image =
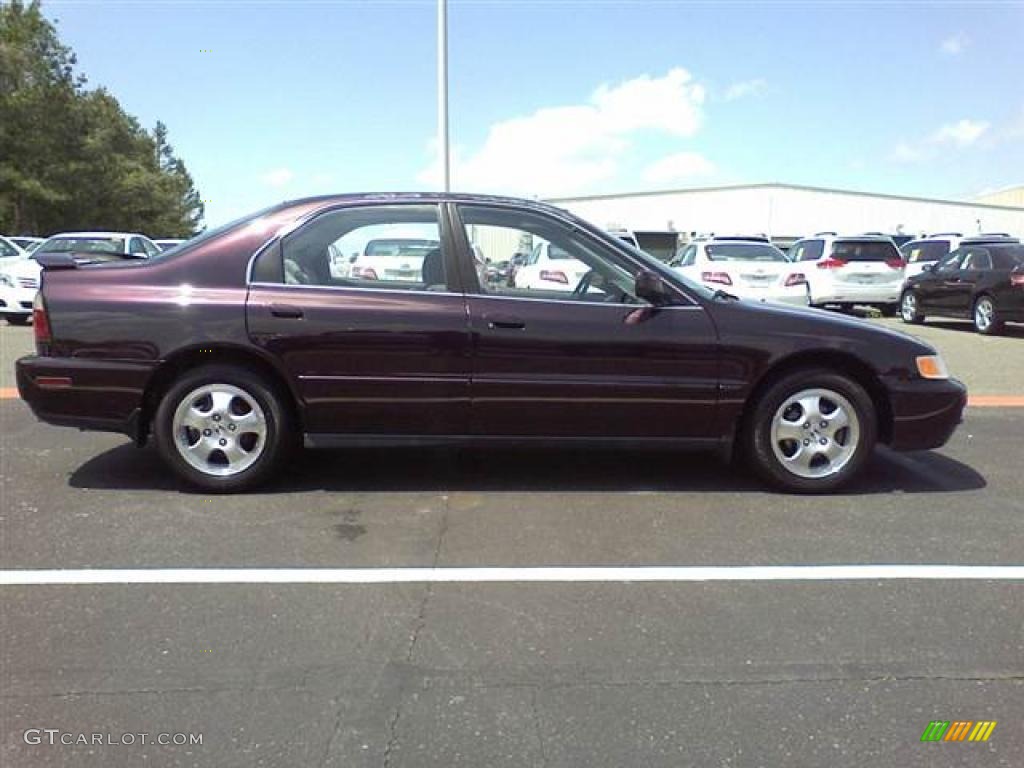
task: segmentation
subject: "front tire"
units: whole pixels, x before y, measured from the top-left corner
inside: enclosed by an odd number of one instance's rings
[[[24,326],[28,324],[32,316],[28,314],[9,314],[4,316],[8,324],[15,326]]]
[[[994,300],[990,296],[984,295],[976,300],[973,308],[972,319],[975,329],[979,333],[985,335],[996,335],[1002,332],[1004,323],[995,306]]]
[[[187,483],[208,492],[232,492],[252,489],[267,480],[285,459],[292,444],[293,426],[283,397],[272,383],[254,371],[235,365],[209,365],[189,371],[173,383],[159,403],[154,422],[156,443],[164,461]]]
[[[906,290],[901,297],[900,306],[900,315],[903,322],[910,324],[921,324],[925,321],[925,317],[920,311],[918,300],[916,293],[912,290]]]
[[[846,483],[858,473],[871,454],[877,438],[877,419],[874,404],[864,388],[847,376],[822,368],[809,368],[785,375],[769,387],[754,405],[745,435],[747,453],[756,472],[769,483],[784,490],[802,493],[818,493],[832,491]]]

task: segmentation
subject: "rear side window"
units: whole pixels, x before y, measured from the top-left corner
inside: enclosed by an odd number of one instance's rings
[[[994,249],[991,253],[993,261],[993,268],[1000,270],[1012,270],[1020,267],[1024,267],[1024,247]]]
[[[946,256],[950,251],[950,243],[947,241],[932,241],[926,242],[910,243],[903,247],[903,251],[907,263],[924,263],[937,262]]]
[[[843,261],[859,261],[863,262],[882,261],[893,259],[902,259],[894,243],[883,241],[838,240],[833,244],[832,256]]]
[[[822,257],[824,246],[824,241],[820,240],[807,240],[797,244],[793,249],[791,257],[793,261],[815,261]]]
[[[990,253],[987,249],[973,248],[968,250],[962,269],[967,270],[971,270],[984,271],[992,269],[992,261]]]

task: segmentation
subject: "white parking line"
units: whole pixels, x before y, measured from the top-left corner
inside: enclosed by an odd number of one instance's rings
[[[852,565],[716,566],[486,567],[332,568],[186,568],[10,570],[0,571],[0,586],[50,586],[136,584],[387,584],[412,583],[569,583],[792,581],[913,580],[971,580],[1024,581],[1024,566],[947,565],[935,564],[863,564]]]

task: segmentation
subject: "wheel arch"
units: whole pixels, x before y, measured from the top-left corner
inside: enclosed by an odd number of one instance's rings
[[[204,365],[219,364],[234,365],[252,370],[262,375],[271,382],[283,397],[285,406],[300,430],[304,429],[301,401],[290,377],[268,356],[252,349],[235,345],[217,344],[205,345],[197,344],[174,352],[156,368],[149,380],[143,395],[136,436],[136,440],[140,445],[145,443],[152,429],[152,422],[162,397],[176,379],[186,372]]]
[[[883,443],[890,443],[893,432],[893,413],[889,396],[877,373],[868,365],[854,355],[840,350],[826,349],[796,352],[776,361],[764,371],[754,383],[747,396],[735,424],[735,434],[739,437],[743,436],[749,428],[749,421],[755,405],[771,385],[786,375],[802,369],[821,368],[847,375],[863,387],[874,404],[876,413],[878,440]],[[741,439],[734,441],[735,447],[744,443]]]

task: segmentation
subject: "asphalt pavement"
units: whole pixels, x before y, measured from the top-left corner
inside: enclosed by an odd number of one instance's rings
[[[1017,766],[1024,765],[1024,585],[1020,581],[878,580],[653,583],[169,584],[0,586],[0,765],[21,766]],[[747,474],[707,456],[673,453],[418,450],[336,451],[302,455],[278,483],[256,494],[211,497],[183,490],[149,449],[137,450],[119,436],[82,433],[38,424],[20,400],[0,398],[0,562],[3,570],[55,568],[393,568],[419,566],[943,564],[1016,566],[1024,563],[1024,480],[1021,465],[1024,407],[972,407],[948,447],[903,455],[880,448],[862,479],[835,497],[803,497],[769,493]],[[913,330],[938,347],[974,395],[1024,396],[1024,332],[989,340],[946,323]],[[202,745],[59,745],[60,736],[162,733],[202,734]],[[985,743],[920,742],[932,720],[997,721]],[[0,390],[11,387],[11,360],[31,348],[31,329],[0,328]],[[59,731],[56,745],[25,743],[46,729]]]

